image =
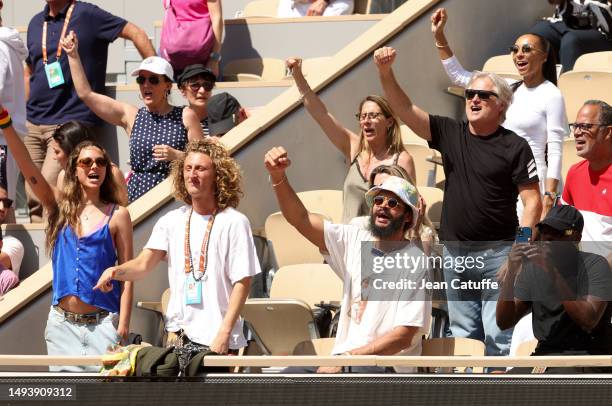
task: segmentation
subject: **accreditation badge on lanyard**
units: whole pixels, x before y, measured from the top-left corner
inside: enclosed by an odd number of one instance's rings
[[[52,88],[65,84],[65,80],[59,60],[61,56],[62,50],[61,44],[59,42],[66,34],[67,28],[76,3],[73,1],[67,12],[60,38],[58,41],[56,56],[56,61],[52,63],[48,63],[47,48],[47,29],[48,23],[46,20],[43,24],[42,41],[42,46],[43,62],[49,87]]]
[[[208,249],[210,236],[215,219],[216,211],[209,217],[206,232],[204,236],[200,253],[198,273],[200,276],[196,278],[196,274],[191,254],[190,239],[190,226],[193,209],[191,209],[189,213],[185,229],[184,251],[185,259],[185,283],[184,287],[185,297],[185,305],[201,304],[203,299],[202,288],[203,283],[207,278],[206,271],[207,267]]]

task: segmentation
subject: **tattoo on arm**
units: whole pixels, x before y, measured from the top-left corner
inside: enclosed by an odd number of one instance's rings
[[[31,183],[35,185],[36,184],[39,182],[37,181],[35,176],[31,176],[33,177],[29,177],[31,178],[29,179]]]

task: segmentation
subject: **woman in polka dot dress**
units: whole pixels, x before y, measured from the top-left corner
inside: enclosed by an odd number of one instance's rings
[[[164,180],[169,175],[169,163],[180,155],[188,141],[204,137],[199,120],[194,111],[189,108],[173,106],[168,103],[168,96],[172,88],[173,69],[167,61],[159,57],[147,57],[133,73],[140,88],[140,94],[145,106],[140,109],[129,104],[117,101],[107,96],[92,91],[84,72],[78,53],[78,42],[75,33],[71,32],[62,40],[62,46],[68,56],[72,78],[78,95],[92,111],[107,122],[124,128],[130,138],[130,161],[133,173],[128,183],[128,199],[130,203]]]

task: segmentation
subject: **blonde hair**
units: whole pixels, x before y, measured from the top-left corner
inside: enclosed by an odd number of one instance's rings
[[[78,214],[84,196],[82,187],[78,180],[76,173],[77,163],[81,151],[86,148],[97,148],[103,155],[107,162],[105,170],[105,177],[99,190],[99,195],[101,202],[108,203],[120,204],[120,198],[118,189],[116,187],[118,180],[114,179],[112,168],[112,163],[106,151],[101,145],[94,141],[86,140],[77,145],[74,150],[70,153],[67,166],[65,170],[62,197],[58,202],[57,208],[49,213],[46,231],[46,246],[48,252],[53,252],[60,230],[67,226],[71,226],[76,231],[80,225]]]
[[[364,104],[369,101],[378,105],[382,111],[385,118],[393,118],[393,125],[387,130],[386,139],[386,143],[388,146],[388,153],[391,154],[400,153],[406,151],[401,138],[401,133],[398,120],[393,113],[389,103],[385,98],[377,95],[369,95],[360,102],[358,112],[360,114]],[[370,147],[361,129],[360,134],[359,154],[369,155],[370,151]]]
[[[243,193],[241,186],[242,177],[239,166],[236,162],[230,155],[227,149],[219,142],[206,139],[190,141],[185,148],[185,154],[182,158],[172,162],[171,167],[171,174],[173,178],[174,196],[176,199],[190,205],[192,204],[192,199],[185,186],[185,181],[183,172],[185,160],[190,153],[200,153],[208,155],[211,159],[213,163],[215,171],[215,198],[217,206],[220,210],[230,207],[236,208]]]

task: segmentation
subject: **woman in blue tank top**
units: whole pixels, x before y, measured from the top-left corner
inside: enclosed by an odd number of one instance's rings
[[[130,260],[133,254],[131,220],[127,209],[119,205],[120,197],[114,182],[111,162],[105,150],[94,141],[82,141],[69,156],[63,182],[63,189],[59,190],[48,183],[30,157],[22,141],[9,124],[4,130],[7,144],[24,176],[48,213],[48,220],[46,245],[52,257],[53,275],[53,298],[45,332],[48,355],[99,355],[104,353],[108,345],[116,343],[127,337],[132,303],[132,285],[128,282],[119,285],[109,294],[92,289],[102,273],[107,267]],[[51,370],[72,371],[79,372],[100,370],[95,366],[81,367],[55,366]]]

